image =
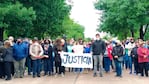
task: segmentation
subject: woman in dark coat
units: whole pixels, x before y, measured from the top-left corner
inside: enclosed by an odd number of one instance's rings
[[[6,75],[5,79],[6,78],[5,80],[11,80],[11,75],[13,62],[13,48],[11,46],[10,42],[8,40],[4,42],[5,53],[4,54],[4,67],[5,77]]]

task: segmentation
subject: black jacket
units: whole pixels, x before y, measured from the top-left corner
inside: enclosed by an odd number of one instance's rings
[[[100,55],[101,53],[103,56],[106,49],[106,45],[104,41],[100,40],[95,40],[92,45],[92,49],[93,55]]]
[[[134,47],[131,52],[131,56],[135,55],[134,56],[134,58],[138,59],[138,56],[137,51],[138,47]]]
[[[115,59],[114,56],[118,56],[119,57],[123,56],[123,47],[119,45],[117,46],[115,46],[112,51],[113,58]]]

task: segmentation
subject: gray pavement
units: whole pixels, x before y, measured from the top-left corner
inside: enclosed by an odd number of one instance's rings
[[[12,80],[8,81],[7,81],[0,79],[0,84],[149,84],[149,77],[147,78],[148,77],[143,77],[137,76],[134,74],[130,75],[129,72],[129,71],[124,70],[123,73],[123,77],[121,78],[115,77],[115,73],[113,72],[108,73],[104,73],[104,76],[102,77],[96,76],[98,77],[93,77],[92,71],[89,71],[89,73],[86,73],[86,71],[82,72],[84,73],[78,74],[71,72],[66,72],[66,73],[65,77],[61,77],[60,74],[58,77],[52,76],[42,76],[39,78],[32,78],[32,76],[27,76],[26,74],[24,78],[13,78]]]

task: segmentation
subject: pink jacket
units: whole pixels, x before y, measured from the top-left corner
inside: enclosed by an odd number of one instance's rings
[[[149,50],[148,49],[143,47],[139,47],[137,51],[138,55],[138,62],[141,63],[145,62],[149,62]],[[145,57],[146,56],[148,57]]]

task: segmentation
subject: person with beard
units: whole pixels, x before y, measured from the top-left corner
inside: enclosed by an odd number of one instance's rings
[[[14,64],[15,72],[15,78],[19,78],[17,77],[23,78],[24,74],[25,66],[26,57],[28,56],[28,48],[26,44],[24,43],[23,42],[21,38],[18,38],[16,43],[14,44],[13,49]]]
[[[121,47],[121,43],[118,39],[116,42],[116,46],[113,48],[112,53],[115,64],[116,70],[116,77],[122,77],[122,68],[123,54],[123,50],[124,52],[122,45]]]

